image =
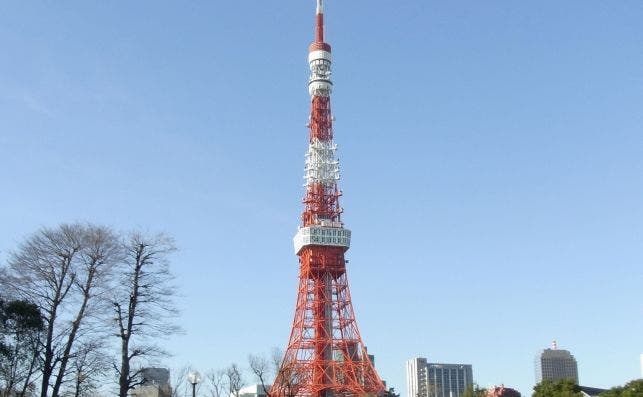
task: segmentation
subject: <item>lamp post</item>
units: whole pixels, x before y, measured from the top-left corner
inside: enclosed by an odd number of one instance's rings
[[[198,371],[193,371],[188,374],[188,381],[192,386],[192,397],[196,397],[196,386],[201,380],[201,376]]]

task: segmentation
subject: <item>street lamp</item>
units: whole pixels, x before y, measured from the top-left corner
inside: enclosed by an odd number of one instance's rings
[[[192,397],[196,397],[196,386],[201,380],[201,376],[198,371],[193,371],[188,374],[188,381],[192,386]]]

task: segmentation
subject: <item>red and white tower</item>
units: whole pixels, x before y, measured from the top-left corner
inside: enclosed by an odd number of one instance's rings
[[[349,291],[344,254],[349,249],[351,232],[345,228],[341,220],[342,209],[339,204],[341,193],[337,185],[339,178],[339,165],[335,154],[337,147],[333,140],[332,120],[330,98],[332,89],[331,74],[331,46],[324,41],[324,17],[323,0],[317,0],[315,40],[310,46],[308,58],[311,73],[308,85],[311,102],[311,112],[309,126],[309,144],[305,162],[306,193],[303,202],[302,224],[294,238],[294,249],[299,258],[300,269],[298,294],[293,324],[289,342],[280,368],[271,391],[271,397],[311,396],[315,397],[364,396],[384,393],[384,387],[368,355],[359,333]]]

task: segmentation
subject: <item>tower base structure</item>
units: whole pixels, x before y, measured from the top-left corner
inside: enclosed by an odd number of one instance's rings
[[[361,339],[354,315],[345,268],[344,247],[305,247],[300,252],[300,276],[297,302],[291,337],[278,375],[271,391],[272,396],[289,397],[300,396],[320,397],[380,395],[384,390],[383,384],[376,372],[373,364]]]

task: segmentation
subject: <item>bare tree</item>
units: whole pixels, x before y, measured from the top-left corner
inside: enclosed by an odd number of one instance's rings
[[[274,372],[274,367],[269,359],[268,359],[263,356],[249,354],[248,358],[249,366],[256,379],[261,386],[264,393],[267,397],[271,397],[270,390],[270,384],[267,382]]]
[[[121,270],[122,278],[115,289],[111,300],[120,346],[120,357],[114,365],[119,377],[119,397],[126,397],[129,390],[142,383],[141,374],[142,364],[151,358],[162,356],[166,353],[153,342],[155,338],[164,337],[179,331],[179,327],[172,322],[178,313],[172,301],[176,291],[172,283],[173,277],[169,269],[168,257],[175,249],[172,239],[162,234],[151,236],[147,236],[140,233],[133,233],[122,243],[125,256]]]
[[[274,372],[275,376],[277,375],[281,366],[282,360],[284,356],[284,352],[281,348],[277,347],[273,347],[270,357],[272,368]]]
[[[282,366],[282,367],[277,375],[275,380],[276,390],[278,390],[277,394],[273,393],[273,397],[293,397],[297,395],[302,385],[305,384],[305,370],[302,369],[295,366]]]
[[[225,373],[226,383],[230,396],[239,397],[239,393],[244,384],[242,372],[236,363],[232,363],[226,370]]]
[[[84,342],[76,351],[73,356],[72,367],[72,372],[73,380],[66,394],[75,397],[95,396],[102,377],[109,371],[110,365],[109,361],[103,353],[102,341],[98,340]]]
[[[104,298],[105,291],[108,287],[114,264],[121,259],[121,248],[115,235],[109,229],[96,227],[85,227],[81,235],[81,249],[78,253],[78,259],[73,282],[78,302],[75,316],[68,327],[68,332],[62,354],[59,358],[60,363],[57,376],[52,389],[52,396],[58,396],[67,371],[67,367],[72,356],[72,350],[74,343],[79,335],[81,324],[86,318],[94,307],[105,307],[99,302],[92,306],[93,298],[99,297]],[[83,361],[80,365],[85,368],[88,363],[84,359],[92,355],[92,350],[96,350],[102,344],[94,343],[87,343],[81,350]]]
[[[205,378],[207,385],[208,390],[210,397],[226,397],[224,393],[225,386],[226,372],[222,370],[213,370],[206,373]]]
[[[281,349],[276,348],[273,349],[271,357],[273,365],[275,369],[275,378],[272,389],[273,390],[272,397],[293,397],[297,395],[301,387],[305,382],[306,371],[300,368],[296,363],[286,361],[287,357],[284,355]]]
[[[72,357],[74,345],[90,314],[94,301],[100,298],[99,288],[107,283],[112,268],[119,258],[120,250],[116,237],[112,231],[105,227],[88,224],[64,224],[52,229],[44,228],[29,237],[9,259],[9,266],[5,271],[6,275],[1,282],[10,294],[36,304],[42,312],[45,325],[43,348],[43,362],[41,368],[41,397],[53,396],[58,397],[61,387],[69,372],[68,365]]]
[[[170,380],[171,388],[171,397],[185,396],[187,391],[187,379],[188,375],[191,371],[190,366],[187,365],[172,371],[171,382]]]

